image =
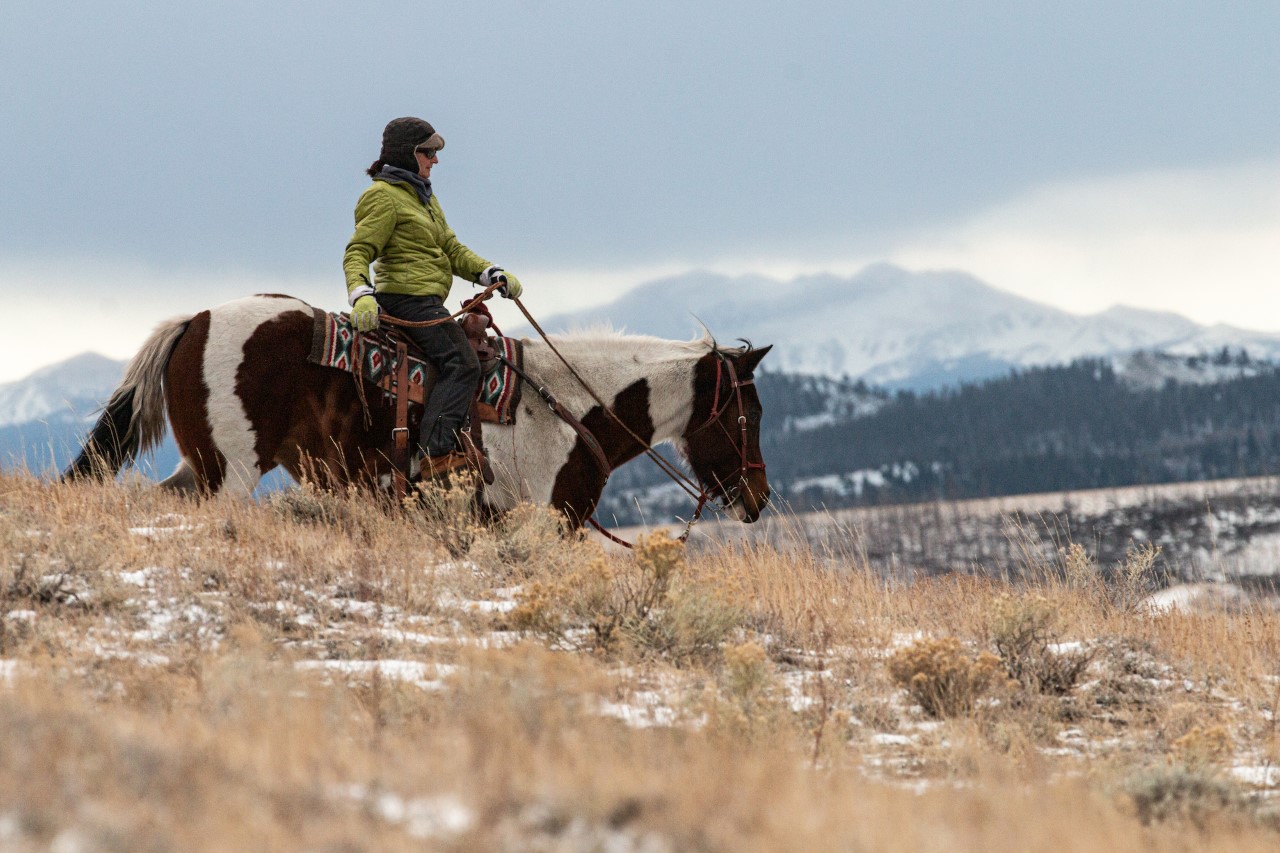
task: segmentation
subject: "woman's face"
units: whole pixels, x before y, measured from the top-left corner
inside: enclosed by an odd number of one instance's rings
[[[437,153],[438,149],[415,149],[415,155],[418,165],[418,174],[425,180],[429,180],[431,170],[434,164],[438,163]]]

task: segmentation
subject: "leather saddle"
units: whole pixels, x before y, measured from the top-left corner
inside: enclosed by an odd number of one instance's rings
[[[399,328],[383,323],[375,330],[364,334],[383,347],[384,352],[394,353],[390,369],[376,382],[388,401],[401,395],[399,389],[408,389],[407,399],[410,404],[423,405],[436,381],[436,371],[424,358],[416,346]],[[469,311],[455,321],[462,327],[468,341],[479,362],[482,376],[493,370],[498,351],[490,334],[492,319],[486,315]],[[421,384],[409,382],[409,371],[412,367],[411,358],[423,362],[425,370]],[[405,376],[398,376],[403,368]]]

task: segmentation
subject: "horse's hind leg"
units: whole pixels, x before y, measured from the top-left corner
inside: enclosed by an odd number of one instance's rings
[[[229,494],[243,496],[251,495],[260,477],[256,469],[241,465],[235,466],[233,476],[228,477],[228,466],[219,458],[215,466],[206,466],[199,470],[186,459],[181,460],[171,475],[158,485],[181,495],[208,494]]]
[[[178,464],[173,473],[159,484],[163,488],[184,495],[196,494],[202,490],[194,468],[183,458]]]

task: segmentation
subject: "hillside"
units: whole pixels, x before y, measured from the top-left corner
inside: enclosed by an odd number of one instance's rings
[[[764,372],[757,383],[766,411],[761,446],[778,500],[793,510],[979,497],[1275,474],[1280,471],[1280,370],[1226,350],[1213,357],[1178,359],[1145,355],[1119,363],[1088,358],[1063,366],[1030,368],[1000,379],[924,394],[902,391],[889,395],[856,383]],[[689,511],[681,495],[671,490],[654,467],[639,461],[623,468],[611,479],[601,517],[625,524],[660,520]]]
[[[1170,381],[1158,388],[1135,387],[1120,380],[1110,363],[1085,359],[1064,367],[1034,368],[1000,380],[927,395],[903,393],[868,417],[775,436],[784,482],[791,482],[791,497],[812,501],[846,496],[868,502],[971,497],[1261,475],[1280,471],[1280,372],[1273,370],[1219,382],[1196,384]]]
[[[1204,598],[1195,610],[1161,599],[1147,549],[1132,550],[1120,566],[1099,565],[1083,547],[1026,562],[1019,583],[958,575],[910,582],[911,564],[887,577],[864,563],[853,542],[817,550],[796,542],[686,551],[659,536],[626,553],[561,538],[547,514],[526,507],[498,525],[478,527],[462,512],[459,493],[433,492],[410,512],[354,497],[292,492],[264,502],[186,502],[153,490],[110,484],[51,485],[0,473],[0,604],[0,847],[17,850],[609,850],[669,853],[686,850],[1004,850],[1263,851],[1277,848],[1275,702],[1280,616],[1265,604]]]

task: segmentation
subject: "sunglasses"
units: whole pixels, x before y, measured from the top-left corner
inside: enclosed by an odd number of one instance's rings
[[[431,159],[438,156],[439,148],[431,147],[421,147],[415,149],[415,153],[421,154]]]

